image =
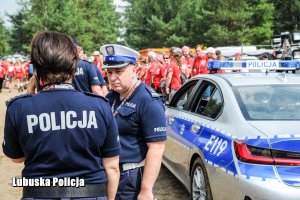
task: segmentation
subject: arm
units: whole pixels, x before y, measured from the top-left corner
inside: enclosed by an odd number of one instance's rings
[[[106,85],[102,85],[101,87],[104,98],[108,93],[108,90]]]
[[[166,80],[166,93],[169,94],[170,92],[170,87],[171,81],[173,74],[173,72],[169,72],[167,77]]]
[[[155,182],[158,176],[160,169],[165,145],[165,141],[158,141],[160,142],[155,142],[147,143],[148,149],[147,155],[146,155],[144,171],[141,185],[141,189],[140,193],[138,197],[138,200],[153,200],[153,195],[152,190]]]
[[[95,66],[96,65],[94,65],[90,63],[85,63],[87,66],[87,70],[89,81],[89,83],[91,87],[92,93],[100,96],[103,96],[103,93],[101,87],[100,88],[100,83],[99,78],[97,74],[97,69],[100,74],[99,68],[98,70]]]
[[[17,163],[21,163],[25,162],[25,157],[21,157],[23,158],[14,159],[10,159],[13,161],[11,162]]]
[[[103,158],[103,165],[105,169],[107,177],[108,182],[107,183],[107,196],[108,200],[114,200],[116,195],[117,190],[120,176],[119,165],[119,156],[114,156],[116,157],[107,158]]]
[[[19,142],[18,132],[17,134],[16,129],[17,128],[13,125],[15,124],[10,114],[12,109],[14,113],[15,112],[15,108],[12,108],[10,107],[14,105],[8,105],[5,118],[4,135],[4,137],[2,145],[3,153],[14,162],[17,163],[21,163],[25,161],[25,158],[24,153]]]
[[[103,93],[101,88],[100,85],[92,85],[91,88],[93,93],[100,96],[103,96]]]
[[[141,70],[138,76],[138,77],[140,80],[144,77],[145,73],[145,71],[143,70]]]

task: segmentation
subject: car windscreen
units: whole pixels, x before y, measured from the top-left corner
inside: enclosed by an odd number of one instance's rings
[[[238,102],[240,108],[246,120],[300,120],[300,85],[258,85],[256,86],[240,86],[234,88],[234,92]]]

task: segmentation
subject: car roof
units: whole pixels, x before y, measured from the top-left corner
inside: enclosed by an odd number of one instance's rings
[[[256,85],[269,85],[282,84],[286,85],[291,84],[300,84],[300,75],[295,74],[281,73],[231,73],[227,74],[211,74],[204,76],[213,80],[217,78],[218,77],[225,79],[231,86],[237,86]]]

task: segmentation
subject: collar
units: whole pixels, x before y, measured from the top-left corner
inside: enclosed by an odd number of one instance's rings
[[[74,88],[72,84],[71,83],[67,83],[63,82],[64,83],[51,83],[45,84],[41,90],[42,91],[46,91],[61,90],[74,90]]]

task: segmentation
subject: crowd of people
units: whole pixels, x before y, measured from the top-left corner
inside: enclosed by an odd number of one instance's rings
[[[26,88],[27,82],[30,77],[31,74],[32,76],[32,72],[30,68],[30,63],[28,60],[20,59],[13,60],[9,59],[2,59],[4,60],[0,60],[0,94],[2,90],[2,87],[5,87],[9,89],[9,92],[11,92],[15,89],[16,89],[20,92],[24,91]]]
[[[149,51],[147,55],[140,57],[137,61],[135,71],[139,80],[152,87],[158,93],[168,95],[177,91],[180,86],[190,78],[199,74],[207,74],[211,72],[207,68],[208,62],[211,60],[226,60],[220,50],[216,50],[212,47],[206,48],[200,44],[195,46],[195,52],[191,53],[189,46],[177,47],[172,47],[168,54],[162,53],[156,53],[153,51]],[[77,40],[73,37],[74,42],[77,46],[80,60],[78,67],[79,69],[75,75],[74,83],[77,90],[91,92],[103,96],[105,96],[110,88],[107,76],[107,71],[102,68],[106,58],[98,51],[93,52],[92,56],[88,57],[79,45]],[[21,92],[27,87],[28,79],[33,75],[33,66],[31,65],[29,60],[0,60],[0,91],[1,93],[2,86],[8,88],[10,93],[14,88]],[[95,91],[95,86],[90,89],[81,89],[80,84],[78,89],[78,79],[80,79],[80,71],[84,63],[82,62],[89,62],[94,66],[93,70],[97,76],[99,81],[96,81],[96,84],[90,83],[92,85],[97,85],[101,88]],[[232,60],[241,60],[241,53],[235,53],[232,58]],[[264,60],[269,58],[266,55],[262,55],[260,59]],[[222,71],[217,72],[222,74]],[[79,83],[83,81],[80,80]]]
[[[187,46],[183,46],[182,48],[176,47],[172,47],[169,54],[158,54],[152,51],[148,53],[147,57],[141,57],[136,68],[137,74],[140,80],[144,82],[148,85],[152,87],[158,93],[172,96],[181,86],[184,83],[190,78],[196,75],[201,74],[206,74],[210,72],[207,68],[208,61],[215,59],[222,58],[221,56],[217,57],[214,48],[209,47],[204,52],[203,45],[197,45],[195,48],[196,55],[194,55],[190,52],[190,48]]]

